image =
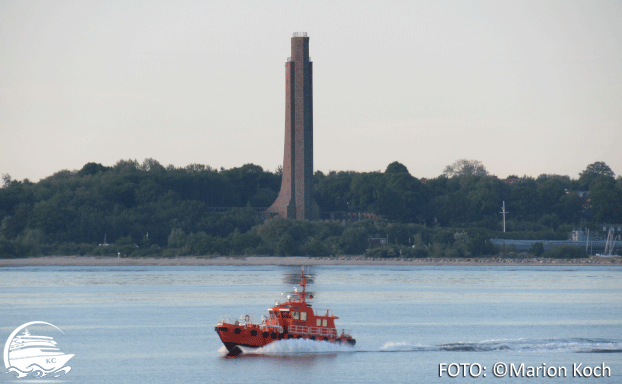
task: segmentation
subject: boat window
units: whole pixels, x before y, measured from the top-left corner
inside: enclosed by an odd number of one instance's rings
[[[300,315],[300,320],[305,321],[307,320],[307,313],[305,312],[301,312]]]
[[[327,327],[327,319],[323,319],[322,322],[322,326]]]
[[[316,321],[316,324],[318,327],[321,326],[321,319],[318,318]]]
[[[299,318],[299,312],[294,311],[293,313],[292,311],[292,315],[293,319],[294,319],[298,320]]]

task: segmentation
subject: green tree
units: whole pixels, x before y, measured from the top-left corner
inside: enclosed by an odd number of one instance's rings
[[[185,244],[186,240],[186,234],[179,228],[173,228],[168,238],[168,247],[171,248],[180,248]]]
[[[152,158],[146,158],[141,165],[138,166],[138,169],[145,172],[164,172],[165,168],[156,160]]]
[[[327,211],[347,211],[352,208],[349,203],[355,205],[355,199],[352,199],[351,185],[353,176],[351,172],[338,172],[332,171],[327,175],[317,175],[318,184],[315,191],[315,198],[319,206],[320,206]]]
[[[121,253],[121,255],[128,255],[128,256],[135,252],[138,247],[137,246],[131,236],[126,236],[124,237],[120,237],[114,244],[117,250],[117,252]]]
[[[236,205],[245,205],[257,194],[260,189],[265,188],[273,190],[276,194],[280,187],[280,177],[269,172],[265,172],[262,167],[251,163],[252,164],[246,164],[241,167],[229,169],[221,172],[222,176],[231,182],[233,191],[239,196],[239,200]]]
[[[501,195],[505,186],[500,180],[495,177],[480,177],[468,193],[467,197],[473,210],[472,211],[472,216],[466,220],[472,222],[482,220],[487,217],[493,217],[493,222],[497,222],[498,217],[499,208],[502,204],[502,200]]]
[[[575,191],[573,192],[565,193],[559,200],[559,206],[558,213],[560,218],[562,222],[573,222],[577,220],[581,213],[585,198],[580,197],[578,193]]]
[[[614,179],[615,175],[611,169],[605,162],[600,161],[591,164],[587,166],[585,170],[580,173],[579,183],[586,188],[589,188],[594,181],[600,176],[605,176]]]
[[[407,173],[409,174],[407,167],[400,163],[396,161],[391,163],[386,167],[385,173]]]
[[[402,222],[417,222],[423,220],[425,216],[425,209],[429,200],[429,196],[426,187],[417,179],[406,172],[398,173],[386,173],[377,177],[377,181],[373,186],[373,211],[391,220],[396,220]]]
[[[108,170],[110,168],[103,166],[103,165],[99,163],[90,162],[86,164],[82,168],[79,172],[78,170],[77,176],[82,177],[90,175],[94,175],[98,173],[99,172],[104,172]]]
[[[31,214],[31,210],[30,206],[24,203],[20,203],[15,209],[14,214],[11,216],[8,215],[3,218],[0,223],[0,235],[4,235],[8,239],[13,239],[21,232],[26,228],[30,219]]]
[[[590,193],[593,215],[593,220],[597,222],[612,223],[618,223],[622,222],[622,190],[616,187],[616,185],[612,178],[605,176],[599,176],[593,183]]]
[[[313,237],[309,239],[308,243],[304,244],[304,254],[311,256],[327,256],[331,253],[327,249],[323,241],[318,237]]]
[[[469,222],[473,216],[474,208],[465,191],[454,191],[438,197],[432,202],[436,216],[443,226],[459,226],[463,223]]]
[[[507,202],[508,204],[508,210],[513,217],[519,219],[533,219],[536,217],[540,210],[539,198],[537,190],[537,184],[533,178],[523,178],[520,183],[519,183],[512,188],[510,192],[510,197]]]
[[[569,258],[584,258],[588,256],[584,247],[573,246],[567,245],[562,246],[554,246],[551,250],[545,251],[542,255],[543,257],[548,258],[562,259]]]
[[[13,258],[22,255],[21,249],[19,249],[16,243],[12,241],[6,239],[0,235],[0,258]]]
[[[294,240],[292,236],[286,233],[279,238],[277,245],[277,251],[279,255],[284,256],[293,256],[296,252],[296,245]]]
[[[260,188],[251,198],[249,201],[252,207],[269,207],[277,199],[278,193],[271,189],[267,188]]]
[[[3,188],[8,188],[11,184],[12,180],[10,174],[2,174],[3,186]]]
[[[484,176],[488,175],[488,172],[484,166],[480,161],[476,160],[460,159],[452,164],[445,167],[443,174],[447,177],[477,176]]]
[[[559,180],[549,179],[538,186],[537,190],[538,196],[537,202],[540,213],[546,213],[550,214],[559,211],[560,207],[559,205],[561,197],[565,194],[565,189]]]
[[[529,252],[537,257],[541,256],[544,252],[544,247],[542,242],[534,242],[530,247]]]
[[[21,242],[24,252],[28,255],[36,256],[41,254],[41,246],[44,242],[44,236],[42,231],[38,229],[34,229],[27,228],[24,232],[22,237]]]
[[[561,223],[558,216],[554,213],[552,214],[546,214],[542,216],[540,220],[541,224],[545,226],[554,230],[558,227]]]
[[[368,244],[368,237],[364,229],[355,227],[349,227],[344,230],[339,240],[339,244],[344,253],[349,254],[363,254]]]
[[[219,253],[223,251],[217,247],[216,238],[208,235],[202,231],[197,233],[193,233],[189,235],[186,241],[186,245],[190,250],[191,253],[195,255],[209,255],[213,253]]]
[[[253,249],[259,245],[261,241],[261,237],[259,235],[250,232],[242,233],[236,228],[236,230],[228,236],[229,243],[232,250],[234,254],[242,254]]]
[[[495,253],[496,247],[482,235],[479,235],[467,241],[467,249],[471,254],[472,256],[489,255]]]
[[[349,189],[349,195],[348,197],[353,210],[358,211],[365,211],[369,212],[374,210],[374,205],[378,198],[377,187],[382,181],[384,175],[378,172],[372,172],[368,173],[359,173],[351,175],[351,183]]]

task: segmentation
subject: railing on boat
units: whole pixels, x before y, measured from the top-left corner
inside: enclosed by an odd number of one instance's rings
[[[337,337],[337,330],[333,328],[317,327],[311,327],[296,325],[290,325],[288,328],[288,332],[291,334],[303,334],[324,336]]]
[[[220,322],[217,324],[222,324],[224,323],[244,326],[245,325],[249,325],[256,324],[256,319],[255,315],[244,314],[239,317],[238,320],[232,320],[229,315],[223,315],[221,318]]]
[[[246,328],[249,326],[258,327],[262,329],[273,329],[269,332],[283,333],[283,327],[279,325],[273,324],[265,324],[267,323],[258,324],[254,315],[244,315],[240,316],[239,320],[234,321],[227,315],[223,315],[221,319],[217,324],[217,326],[222,326],[226,324],[238,326],[242,328]]]
[[[333,317],[333,313],[332,310],[326,309],[314,309],[314,312],[315,316],[328,317]]]
[[[340,334],[338,334],[337,329],[324,327],[313,327],[298,325],[290,325],[288,328],[288,333],[293,334],[300,334],[333,337],[337,337],[341,335],[350,336],[351,331],[348,329],[342,329]],[[244,315],[240,316],[239,320],[234,321],[227,315],[223,315],[221,319],[217,324],[219,326],[226,324],[231,324],[245,328],[250,325],[258,326],[262,328],[274,329],[271,332],[283,333],[283,327],[279,325],[262,323],[261,325],[256,323],[254,315]],[[332,311],[328,310],[316,310],[316,314],[320,316],[332,316]]]
[[[274,330],[272,331],[279,333],[283,333],[283,328],[282,326],[274,325],[264,325],[261,327],[270,328],[274,328]]]

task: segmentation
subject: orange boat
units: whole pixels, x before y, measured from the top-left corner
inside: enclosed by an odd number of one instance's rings
[[[287,295],[287,301],[281,304],[277,301],[274,306],[268,309],[269,316],[262,316],[261,323],[255,323],[250,315],[242,315],[239,320],[233,322],[224,318],[218,323],[215,329],[228,351],[228,356],[236,356],[243,352],[239,347],[262,347],[274,341],[285,339],[306,339],[343,344],[355,345],[356,341],[347,330],[337,331],[334,321],[339,318],[332,315],[332,310],[312,310],[312,304],[307,302],[307,298],[313,299],[312,295],[306,292],[306,284],[309,277],[304,275],[304,269],[300,275],[302,292],[295,291],[294,296]]]

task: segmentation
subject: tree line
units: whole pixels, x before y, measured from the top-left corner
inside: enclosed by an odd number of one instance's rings
[[[499,252],[486,240],[492,237],[532,239],[565,239],[573,227],[598,223],[622,223],[622,178],[617,177],[606,164],[599,162],[587,166],[578,179],[557,175],[541,175],[537,178],[510,176],[504,180],[489,174],[479,161],[461,160],[448,166],[440,176],[427,180],[413,177],[404,165],[397,162],[389,164],[384,172],[315,172],[315,199],[324,211],[376,213],[382,220],[365,221],[313,222],[276,219],[264,221],[252,207],[268,207],[277,197],[281,181],[281,170],[271,172],[253,164],[218,170],[206,165],[192,164],[185,167],[164,166],[152,158],[141,163],[135,160],[120,160],[112,167],[90,162],[78,171],[62,170],[35,183],[25,179],[20,181],[3,174],[3,185],[0,189],[0,257],[59,254],[84,255],[234,255],[245,254],[268,255],[317,255],[364,254],[391,257],[400,253],[409,257],[434,256],[471,256]],[[504,200],[509,214],[506,220],[507,233],[502,232],[500,209]],[[378,247],[370,244],[368,238],[388,238],[390,247]],[[219,207],[236,207],[223,213],[214,212]]]

